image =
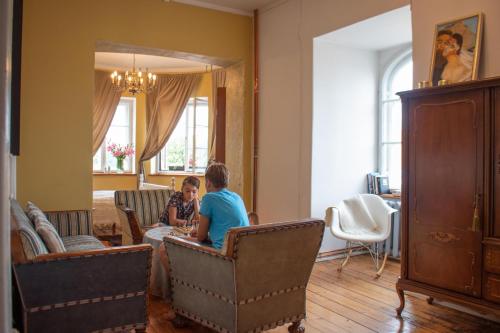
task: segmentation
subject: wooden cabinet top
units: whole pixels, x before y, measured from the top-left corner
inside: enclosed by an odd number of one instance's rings
[[[396,93],[403,99],[424,96],[444,94],[475,89],[479,89],[500,86],[500,77],[493,77],[486,79],[478,80],[474,80],[465,82],[433,87],[423,88],[400,92]]]

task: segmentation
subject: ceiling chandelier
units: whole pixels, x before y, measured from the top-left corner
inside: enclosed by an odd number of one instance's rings
[[[156,84],[157,75],[150,72],[146,69],[145,75],[139,67],[139,72],[136,72],[135,63],[135,53],[133,56],[133,66],[132,71],[126,71],[123,76],[115,70],[111,75],[112,83],[117,90],[123,92],[128,92],[134,95],[140,93],[150,93]]]

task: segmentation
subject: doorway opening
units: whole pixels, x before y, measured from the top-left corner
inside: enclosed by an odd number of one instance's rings
[[[311,192],[311,216],[324,216],[326,208],[356,194],[368,192],[367,174],[377,172],[388,176],[391,188],[396,192],[400,189],[401,177],[401,110],[399,98],[395,92],[412,88],[412,72],[411,43],[412,39],[410,6],[405,6],[315,38],[313,42],[313,126]],[[346,242],[335,238],[327,231],[320,252],[339,253],[344,247]]]

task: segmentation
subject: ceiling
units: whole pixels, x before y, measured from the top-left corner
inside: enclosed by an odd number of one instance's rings
[[[210,65],[195,61],[169,57],[149,55],[140,54],[136,54],[136,67],[137,69],[141,68],[143,70],[147,68],[154,73],[169,73],[192,72],[201,72],[210,68]],[[95,68],[97,69],[113,71],[115,70],[122,71],[130,70],[133,65],[133,54],[127,53],[101,52],[95,52]],[[217,66],[213,66],[213,68],[220,68]]]
[[[368,19],[318,37],[318,39],[340,45],[354,48],[372,50],[379,50],[411,42],[412,38],[411,13],[410,6],[406,6]]]
[[[230,12],[237,14],[246,15],[250,16],[253,15],[253,10],[261,8],[274,2],[277,0],[164,0],[166,3],[171,1],[180,3],[223,11]]]

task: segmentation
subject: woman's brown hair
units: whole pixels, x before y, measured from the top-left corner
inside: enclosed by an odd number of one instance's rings
[[[198,190],[200,187],[200,181],[197,177],[193,176],[189,176],[185,178],[182,183],[182,188],[187,184],[189,184],[197,188]]]

